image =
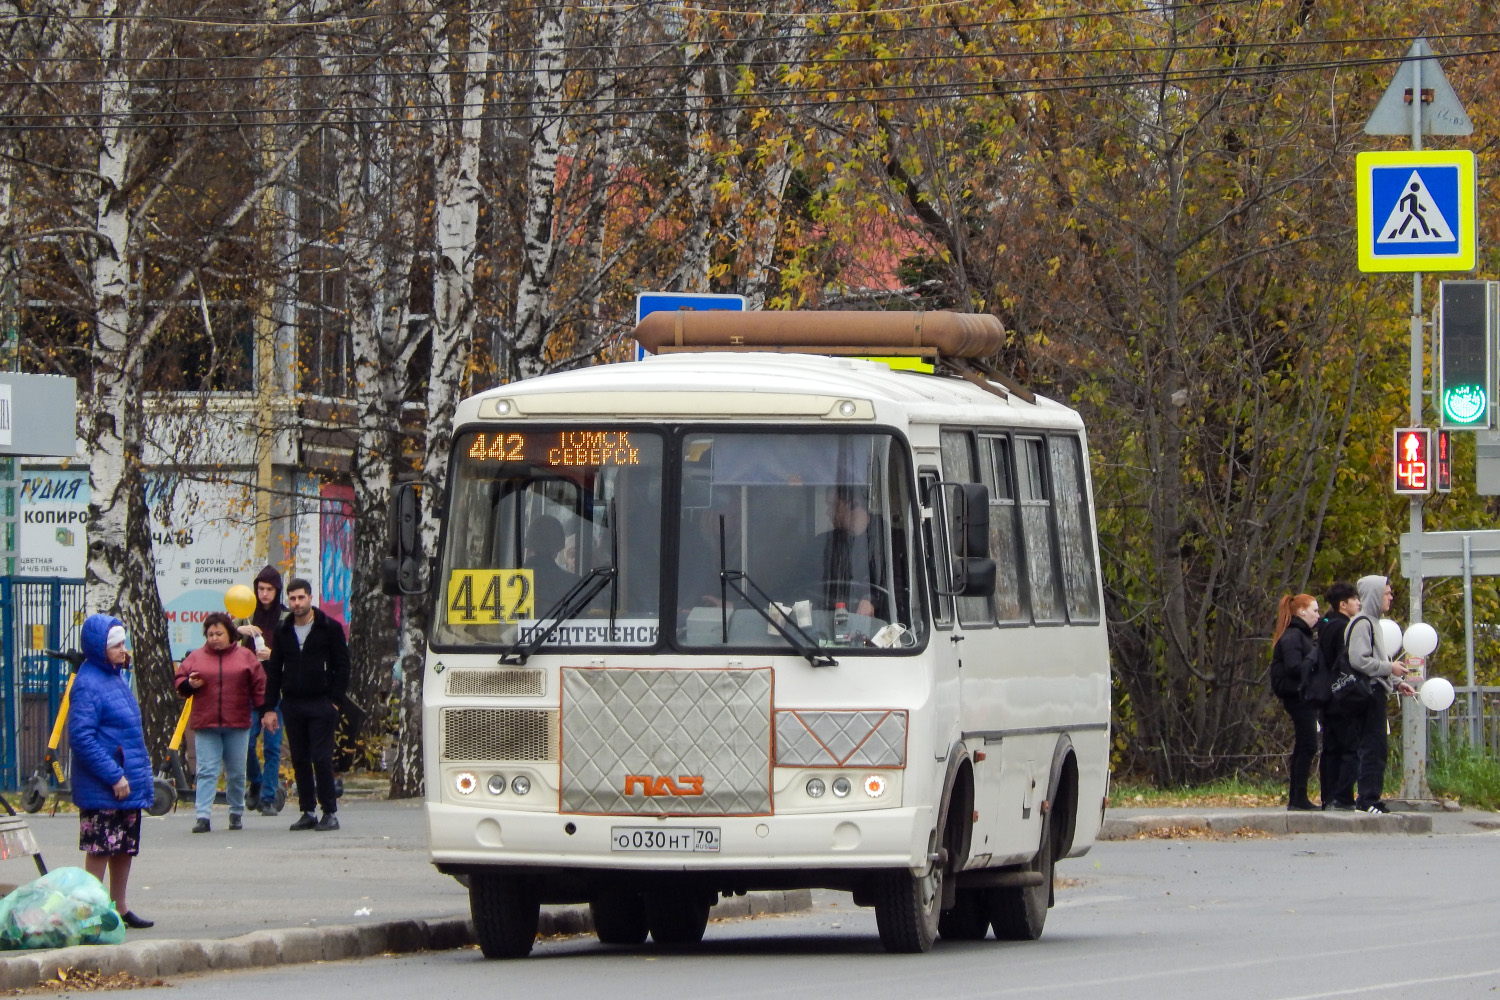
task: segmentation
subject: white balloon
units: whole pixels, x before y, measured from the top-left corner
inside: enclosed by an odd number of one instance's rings
[[[1381,619],[1379,623],[1382,630],[1382,636],[1385,651],[1390,658],[1395,659],[1401,650],[1402,640],[1402,630],[1398,623],[1390,619]]]
[[[1455,700],[1455,694],[1453,686],[1448,680],[1438,677],[1432,677],[1423,682],[1418,692],[1418,697],[1425,707],[1434,712],[1440,712],[1449,708]]]
[[[1436,631],[1430,624],[1423,622],[1417,622],[1408,627],[1403,637],[1403,644],[1406,652],[1410,655],[1420,657],[1426,657],[1434,651],[1438,644],[1438,637]]]

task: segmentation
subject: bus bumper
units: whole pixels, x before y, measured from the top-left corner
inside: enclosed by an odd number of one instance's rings
[[[769,871],[817,868],[888,868],[925,866],[933,822],[931,811],[906,808],[756,817],[687,816],[669,818],[583,815],[476,809],[428,802],[427,811],[432,862],[442,867],[526,867],[653,871]],[[692,830],[713,829],[718,849],[612,850],[619,831],[670,831],[678,846],[690,840]]]

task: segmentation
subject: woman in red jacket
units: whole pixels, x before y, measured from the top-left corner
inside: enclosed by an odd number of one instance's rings
[[[180,696],[193,698],[190,720],[194,731],[196,764],[195,834],[209,832],[211,811],[221,770],[225,772],[229,810],[229,830],[241,830],[245,801],[247,747],[253,712],[262,715],[263,725],[273,731],[277,724],[276,712],[266,710],[266,676],[257,656],[239,644],[232,620],[226,614],[215,612],[205,616],[203,627],[206,644],[185,657],[175,674],[175,686]]]

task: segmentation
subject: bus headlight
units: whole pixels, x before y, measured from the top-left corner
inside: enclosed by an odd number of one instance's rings
[[[805,790],[807,795],[812,798],[819,798],[823,796],[825,792],[825,784],[822,779],[813,776],[806,784]]]
[[[887,785],[886,778],[878,774],[872,774],[866,776],[863,783],[864,790],[867,795],[872,798],[878,798],[885,793]]]
[[[455,778],[455,788],[458,793],[466,796],[471,794],[478,788],[478,781],[476,775],[470,772],[461,772]]]
[[[487,791],[493,795],[498,795],[503,794],[507,786],[507,780],[503,774],[494,774],[489,777],[486,784]]]
[[[529,778],[523,775],[519,775],[512,780],[511,787],[512,791],[517,795],[526,795],[531,789],[531,782]]]
[[[832,791],[835,797],[842,798],[846,797],[850,794],[851,788],[851,784],[846,777],[840,777],[835,779],[832,785]]]

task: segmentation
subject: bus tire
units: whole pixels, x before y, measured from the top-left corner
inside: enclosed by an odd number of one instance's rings
[[[1036,857],[1026,870],[1041,872],[1042,884],[1028,887],[994,888],[988,892],[989,916],[997,940],[1037,940],[1042,934],[1051,898],[1055,859],[1052,826],[1050,820],[1043,823],[1041,843]]]
[[[644,942],[650,929],[648,923],[644,897],[639,892],[613,890],[604,892],[590,902],[590,912],[596,936],[601,943],[615,945],[638,945]]]
[[[939,919],[938,930],[942,939],[950,941],[977,941],[985,939],[989,932],[990,920],[986,891],[981,888],[957,888],[955,906],[951,909],[943,911]]]
[[[694,945],[700,942],[705,932],[713,897],[703,893],[679,890],[648,893],[645,898],[645,917],[652,939],[657,945],[671,947]]]
[[[480,951],[488,959],[525,957],[532,949],[537,933],[539,917],[539,900],[534,891],[521,879],[494,873],[481,873],[470,875],[469,891],[471,914]]]
[[[874,883],[874,891],[877,926],[883,947],[891,953],[924,953],[930,949],[936,937],[940,920],[944,866],[939,860],[930,863],[925,873],[918,874],[909,869],[880,872]]]

